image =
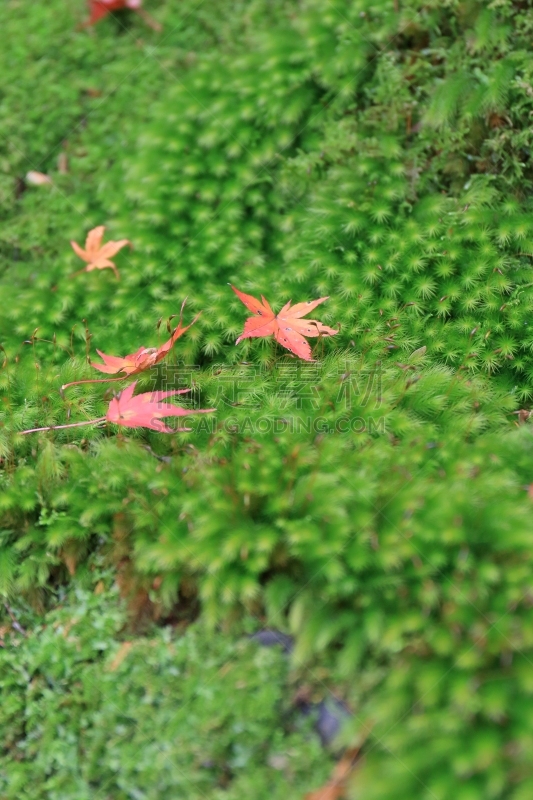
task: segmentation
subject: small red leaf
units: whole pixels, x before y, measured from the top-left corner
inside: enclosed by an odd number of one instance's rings
[[[95,24],[110,13],[127,9],[134,11],[141,16],[145,23],[158,32],[162,30],[161,25],[142,9],[142,0],[88,0],[89,3],[90,17],[88,21],[84,23],[82,27],[90,26]]]
[[[186,301],[183,301],[179,322],[169,339],[158,348],[152,348],[140,347],[136,352],[123,357],[107,355],[99,350],[96,351],[103,360],[104,364],[90,362],[93,367],[101,372],[114,375],[122,373],[126,376],[131,376],[139,373],[162,361],[172,348],[174,344],[196,321],[200,315],[196,315],[190,324],[186,326],[182,326],[182,313]]]
[[[135,382],[123,390],[121,394],[111,400],[106,417],[107,421],[129,428],[145,427],[164,433],[191,430],[190,428],[180,428],[174,429],[167,427],[162,420],[166,417],[177,416],[187,416],[198,413],[210,413],[217,409],[187,409],[162,402],[164,400],[174,395],[186,393],[188,389],[150,392],[132,396],[136,385]]]
[[[123,9],[128,9],[137,10],[142,5],[142,0],[89,0],[90,18],[87,24],[89,25],[93,25],[111,12],[119,11]]]

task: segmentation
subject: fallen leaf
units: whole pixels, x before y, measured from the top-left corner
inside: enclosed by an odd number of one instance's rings
[[[133,645],[133,641],[124,641],[120,646],[114,657],[108,666],[107,669],[112,672],[117,670],[127,656]]]
[[[52,184],[51,178],[47,175],[43,173],[36,171],[31,170],[27,173],[25,177],[26,183],[30,185],[38,186],[48,184]]]
[[[303,360],[312,361],[310,346],[304,337],[330,336],[335,335],[337,331],[315,320],[303,320],[304,316],[329,297],[324,297],[316,300],[299,303],[291,307],[291,300],[286,304],[276,316],[266,299],[262,296],[260,301],[253,297],[242,292],[231,286],[244,305],[255,315],[246,320],[244,330],[235,343],[247,338],[274,336],[278,343]]]
[[[103,269],[108,267],[114,270],[117,280],[120,276],[115,265],[110,259],[118,253],[124,246],[128,245],[132,246],[130,241],[126,239],[115,241],[110,241],[102,246],[102,241],[105,229],[105,226],[98,226],[90,231],[87,236],[85,244],[85,250],[80,247],[76,242],[72,241],[70,243],[73,249],[78,256],[87,263],[87,267],[83,271],[89,272],[95,269]]]
[[[67,638],[69,634],[71,629],[79,622],[78,618],[74,617],[73,619],[67,621],[62,628],[62,634],[65,639]]]
[[[136,352],[123,357],[108,355],[97,349],[97,353],[103,359],[104,364],[90,362],[93,367],[101,372],[114,375],[122,373],[126,376],[131,376],[139,373],[153,366],[163,360],[173,347],[175,342],[195,323],[200,315],[196,315],[190,324],[186,326],[182,326],[182,319],[183,309],[186,301],[184,299],[181,309],[179,323],[168,340],[158,348],[140,347]]]
[[[305,800],[340,800],[345,794],[347,780],[354,768],[359,749],[354,748],[347,751],[339,762],[334,767],[330,780],[323,786],[317,790],[306,794]]]
[[[63,151],[59,153],[57,161],[58,170],[60,174],[68,174],[68,158],[66,152]]]
[[[106,417],[107,421],[129,428],[144,427],[160,432],[167,433],[192,430],[188,428],[179,428],[175,429],[167,427],[162,419],[166,417],[173,417],[187,416],[198,413],[210,413],[217,409],[187,409],[171,404],[166,404],[161,401],[175,395],[186,393],[188,389],[150,392],[132,396],[136,385],[135,382],[123,390],[119,395],[111,400]]]
[[[90,16],[89,20],[82,25],[82,27],[92,26],[112,12],[128,9],[137,12],[145,22],[156,31],[162,31],[161,25],[148,15],[142,8],[142,0],[89,0],[89,6]]]
[[[73,577],[76,572],[77,562],[76,557],[71,553],[67,553],[69,554],[64,554],[63,558],[68,570],[70,576]]]
[[[319,789],[313,792],[307,794],[305,800],[339,800],[342,796],[343,792],[343,788],[341,784],[334,784],[328,783]]]
[[[143,427],[164,433],[173,433],[179,431],[190,431],[190,428],[168,428],[162,420],[167,417],[181,417],[201,413],[211,413],[217,409],[188,409],[161,402],[172,396],[189,392],[189,389],[147,392],[133,397],[136,381],[124,389],[120,394],[113,398],[109,404],[106,416],[80,422],[59,425],[34,428],[21,431],[21,435],[44,431],[65,429],[95,424],[105,421],[111,422],[120,426],[132,428]]]
[[[109,13],[126,9],[137,10],[142,4],[142,0],[89,0],[90,19],[84,24],[89,25],[93,25],[101,19],[108,15]]]

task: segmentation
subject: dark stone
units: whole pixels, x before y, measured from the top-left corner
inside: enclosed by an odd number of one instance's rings
[[[343,702],[331,696],[319,703],[312,703],[304,699],[296,700],[296,706],[305,717],[311,714],[316,718],[315,728],[324,747],[330,746],[339,732],[344,722],[352,715]],[[285,653],[291,653],[294,644],[292,637],[279,631],[270,629],[257,632],[248,637],[261,645],[269,647],[277,645],[281,646]]]
[[[319,703],[315,708],[318,713],[316,725],[316,729],[319,735],[323,746],[328,746],[333,742],[344,722],[351,716],[349,711],[343,703],[335,698],[329,698]]]
[[[290,653],[293,648],[293,637],[276,630],[263,630],[255,633],[250,636],[251,640],[258,642],[260,645],[269,647],[271,646],[280,645],[285,653]]]

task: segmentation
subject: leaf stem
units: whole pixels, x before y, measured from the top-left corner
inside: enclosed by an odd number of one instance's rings
[[[125,375],[120,377],[105,379],[88,379],[76,381],[65,384],[61,386],[60,391],[60,395],[62,396],[65,389],[75,385],[92,383],[107,382],[114,382],[118,381],[123,380],[129,376]]]
[[[55,430],[62,429],[71,428],[94,424],[104,421],[107,418],[104,416],[93,420],[67,424],[65,425],[49,426],[30,429],[19,432],[23,435],[35,432]]]

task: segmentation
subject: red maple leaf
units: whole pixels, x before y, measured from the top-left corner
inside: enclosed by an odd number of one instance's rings
[[[83,24],[83,27],[93,25],[112,12],[128,9],[137,12],[144,20],[149,25],[157,31],[161,31],[161,26],[154,20],[141,8],[142,4],[142,0],[89,0],[90,17],[88,21]]]
[[[201,314],[196,315],[190,324],[186,326],[182,326],[182,313],[186,301],[183,301],[179,322],[169,339],[158,348],[152,348],[140,347],[136,352],[123,357],[107,355],[97,349],[97,353],[103,359],[104,365],[90,362],[93,367],[101,372],[108,374],[124,373],[124,377],[137,374],[159,363],[169,353],[177,339],[181,337],[197,320]]]
[[[190,431],[190,428],[178,428],[174,429],[166,426],[162,420],[167,417],[182,417],[200,413],[211,413],[217,409],[188,409],[161,402],[172,396],[187,393],[190,389],[148,392],[133,396],[136,385],[135,381],[124,389],[120,394],[113,398],[109,404],[106,416],[91,420],[68,424],[35,428],[21,431],[21,435],[35,432],[71,428],[100,423],[106,421],[125,427],[134,428],[143,427],[164,433],[173,433],[177,431]]]
[[[312,361],[310,344],[303,337],[334,336],[338,331],[327,326],[315,320],[303,320],[304,316],[329,297],[324,297],[316,300],[299,303],[291,307],[291,300],[286,304],[276,316],[266,299],[262,296],[260,301],[253,297],[242,292],[231,286],[233,290],[242,302],[254,315],[246,320],[244,330],[237,340],[236,345],[245,338],[266,337],[273,335],[278,343],[303,360]]]
[[[186,298],[181,305],[179,321],[170,338],[158,348],[141,347],[135,352],[123,357],[108,355],[97,349],[97,353],[103,359],[104,364],[89,362],[94,368],[106,374],[115,375],[119,377],[107,379],[93,379],[74,381],[63,385],[60,390],[62,394],[66,388],[79,384],[121,380],[125,377],[131,377],[153,366],[163,360],[178,339],[197,321],[201,312],[197,314],[189,325],[183,327],[182,322],[183,309],[186,302]]]
[[[97,226],[88,233],[85,244],[85,249],[81,248],[76,242],[72,241],[70,243],[76,254],[88,264],[81,272],[89,272],[96,269],[112,268],[118,280],[120,276],[115,265],[110,259],[120,251],[125,245],[131,245],[130,241],[126,239],[115,241],[110,241],[103,245],[101,244],[105,229],[105,226]]]
[[[187,416],[198,413],[210,413],[217,409],[187,409],[171,404],[161,402],[165,399],[178,394],[182,394],[191,391],[187,389],[149,392],[133,396],[136,381],[123,390],[119,395],[111,400],[106,416],[106,420],[122,426],[131,428],[144,427],[165,433],[172,433],[176,431],[187,431],[191,428],[179,428],[173,429],[166,426],[162,419],[166,417]]]

